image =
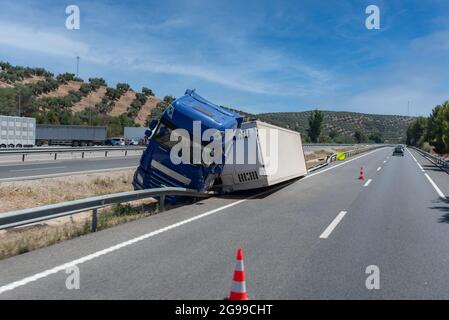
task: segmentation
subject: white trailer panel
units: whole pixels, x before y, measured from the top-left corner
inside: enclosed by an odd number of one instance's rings
[[[34,146],[35,144],[36,119],[32,118],[23,117],[5,116],[0,115],[0,147],[27,147]]]
[[[274,185],[285,181],[304,176],[307,174],[306,164],[302,146],[300,133],[258,121],[254,121],[242,124],[242,131],[237,136],[232,148],[232,163],[226,163],[221,176],[223,192],[228,192],[259,188]],[[227,153],[227,160],[231,159],[231,154]]]

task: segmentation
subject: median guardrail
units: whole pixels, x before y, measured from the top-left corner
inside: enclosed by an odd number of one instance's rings
[[[43,221],[88,211],[92,210],[92,231],[96,231],[97,227],[97,210],[104,207],[108,207],[113,205],[131,201],[140,200],[150,198],[157,198],[159,202],[159,211],[165,211],[165,196],[184,196],[198,198],[210,197],[216,193],[212,192],[200,192],[191,189],[168,187],[166,188],[158,188],[118,193],[105,195],[70,201],[61,203],[32,208],[0,213],[0,230],[15,227],[27,225]]]
[[[383,144],[381,145],[375,145],[364,148],[356,149],[344,152],[340,152],[345,155],[345,159],[353,156],[359,154],[370,151],[375,149],[392,146],[387,144]],[[337,155],[340,153],[335,153],[330,155],[329,155],[324,159],[324,162],[318,165],[308,169],[308,172],[312,172],[328,165],[333,162],[337,161]]]
[[[100,152],[104,152],[104,156],[107,157],[109,152],[114,151],[122,151],[125,157],[128,155],[128,151],[143,151],[146,147],[138,146],[133,146],[121,147],[118,146],[114,147],[78,147],[56,148],[47,148],[25,149],[8,149],[0,151],[0,156],[15,155],[22,155],[22,163],[26,160],[26,155],[39,154],[47,154],[54,155],[54,160],[57,160],[57,155],[60,153],[70,153],[74,154],[76,153],[80,153],[82,158],[84,158],[86,153]]]

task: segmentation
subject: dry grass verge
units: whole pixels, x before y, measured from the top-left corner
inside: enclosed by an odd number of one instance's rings
[[[45,224],[13,229],[8,230],[0,235],[0,259],[4,259],[10,257],[48,246],[67,240],[87,234],[91,232],[91,218],[85,218],[78,221],[72,221],[58,225],[49,225]],[[146,204],[138,203],[140,204],[133,204],[117,205],[108,209],[104,209],[99,212],[98,219],[97,230],[101,230],[121,224],[153,215],[158,213],[158,207],[156,203]]]
[[[112,193],[123,192],[132,190],[132,184],[133,170],[121,171],[74,176],[70,176],[26,181],[21,181],[0,183],[0,194],[1,204],[0,213],[14,210],[34,207],[89,197]]]

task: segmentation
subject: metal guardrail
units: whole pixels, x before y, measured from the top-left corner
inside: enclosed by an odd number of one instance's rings
[[[313,147],[317,146],[328,147],[347,146],[353,146],[357,144],[347,144],[329,143],[304,143],[301,145],[308,147]]]
[[[209,197],[217,193],[213,192],[200,192],[191,189],[167,187],[168,188],[158,188],[119,193],[93,197],[61,203],[32,208],[0,213],[0,230],[3,229],[26,225],[61,217],[75,214],[92,210],[92,231],[96,231],[97,225],[97,209],[121,203],[149,198],[159,197],[160,211],[164,211],[165,207],[164,205],[166,196]],[[387,145],[378,145],[345,152],[346,158],[351,156],[386,146]],[[329,155],[325,163],[308,170],[310,172],[337,160],[337,154]]]
[[[356,149],[344,152],[341,152],[345,154],[345,158],[348,158],[353,156],[359,154],[372,150],[384,147],[388,147],[392,145],[375,145],[364,148]],[[325,158],[325,162],[313,167],[309,168],[307,171],[312,172],[328,165],[333,162],[337,161],[337,157],[338,153],[333,153],[335,154],[330,155]]]
[[[443,168],[449,170],[449,162],[440,157],[433,155],[425,151],[413,146],[406,146],[409,148],[413,149],[417,151],[426,158],[430,161]]]
[[[165,211],[165,196],[181,196],[196,197],[200,198],[209,197],[215,194],[214,192],[200,192],[191,189],[167,187],[168,188],[158,188],[119,193],[93,197],[32,208],[0,213],[0,230],[20,226],[27,225],[43,221],[88,211],[92,210],[92,232],[96,231],[97,227],[97,209],[106,207],[121,203],[149,198],[159,198],[159,211]]]
[[[60,153],[81,153],[83,159],[86,153],[100,152],[104,152],[106,158],[109,152],[114,151],[123,151],[126,157],[129,151],[144,151],[145,147],[132,146],[122,147],[116,146],[118,147],[78,147],[56,148],[52,148],[20,149],[4,150],[0,151],[0,156],[15,155],[22,155],[22,162],[24,162],[27,155],[36,154],[45,154],[54,155],[54,160],[57,160],[57,155]]]

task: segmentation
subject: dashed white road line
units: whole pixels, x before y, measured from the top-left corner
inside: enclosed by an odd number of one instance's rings
[[[383,163],[385,164],[387,161],[388,160],[384,160]]]
[[[379,171],[383,168],[381,167],[379,167],[378,166],[377,171]]]
[[[368,179],[364,185],[364,187],[367,187],[372,181],[372,179],[369,179],[369,181]]]
[[[327,239],[332,232],[339,223],[347,213],[346,211],[341,211],[337,216],[331,223],[324,231],[319,237],[319,238],[323,239]]]
[[[246,201],[277,189],[275,188],[257,194],[245,199],[240,200],[206,212],[197,216],[190,218],[154,231],[134,238],[129,240],[80,258],[44,271],[22,279],[0,287],[0,295],[5,292],[13,290],[17,288],[67,269],[68,268],[94,259],[107,254],[118,250],[162,233],[179,227],[186,224],[214,214],[223,210],[240,204]],[[346,213],[345,211],[342,211],[334,220],[331,224],[323,233],[319,238],[327,238]],[[326,169],[319,171],[307,176],[303,179],[322,173],[353,161],[377,151],[381,150],[383,148],[379,148],[370,152]]]

